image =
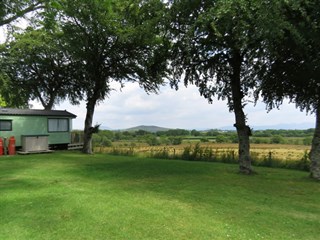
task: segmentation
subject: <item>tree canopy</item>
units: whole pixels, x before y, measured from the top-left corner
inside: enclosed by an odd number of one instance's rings
[[[298,1],[282,1],[282,23],[278,27],[282,34],[276,38],[269,38],[266,54],[266,72],[260,76],[261,83],[259,91],[270,109],[279,106],[285,98],[289,98],[293,102],[302,110],[316,114],[316,127],[310,154],[311,164],[311,176],[320,180],[320,83],[320,41],[319,43],[320,35],[320,6],[319,1],[312,1],[300,0]]]
[[[44,8],[46,4],[50,1],[46,0],[2,0],[0,3],[0,26],[6,25],[11,23],[20,18],[25,16],[28,13],[39,10]]]
[[[258,72],[262,70],[264,62],[263,47],[263,39],[267,38],[272,32],[271,25],[276,23],[273,10],[279,5],[274,1],[254,0],[246,1],[242,0],[236,1],[227,1],[219,0],[213,1],[205,0],[193,1],[180,0],[171,2],[171,18],[169,22],[171,33],[171,37],[174,44],[172,52],[172,68],[174,75],[173,85],[183,77],[185,84],[195,84],[199,89],[200,93],[211,102],[215,96],[228,102],[229,109],[235,113],[235,126],[238,132],[239,144],[239,154],[240,172],[252,173],[251,165],[249,139],[251,132],[250,128],[247,124],[247,118],[244,112],[244,107],[252,94],[257,82]]]
[[[1,53],[0,64],[2,70],[10,80],[2,86],[2,94],[8,102],[11,100],[15,100],[18,106],[21,101],[25,101],[37,99],[43,105],[44,109],[52,109],[59,101],[64,100],[68,97],[72,101],[77,92],[73,86],[75,81],[73,77],[74,73],[72,73],[71,62],[68,55],[63,49],[63,44],[61,43],[62,33],[51,31],[44,29],[34,29],[30,27],[23,33],[14,35],[15,40],[3,45],[4,50]]]
[[[320,42],[317,40],[320,39],[320,25],[319,20],[320,18],[319,5],[318,1],[309,1],[301,0],[293,1],[283,2],[282,11],[282,21],[284,22],[279,29],[282,33],[278,38],[269,38],[268,46],[266,54],[266,72],[261,78],[262,80],[260,88],[263,99],[268,105],[269,109],[279,106],[285,98],[289,98],[293,102],[300,108],[309,112],[313,112],[317,110],[319,103],[320,85],[319,87],[320,59],[320,52],[316,50],[320,48]]]
[[[121,1],[105,0],[99,1],[72,0],[68,1],[58,1],[55,9],[57,13],[57,22],[64,34],[65,47],[72,59],[77,85],[81,90],[81,99],[83,96],[87,103],[87,113],[85,123],[85,133],[84,152],[91,153],[91,137],[93,132],[92,122],[94,111],[96,104],[105,99],[110,91],[110,81],[116,81],[123,84],[127,81],[136,81],[148,92],[156,92],[160,84],[162,84],[166,71],[166,65],[165,50],[167,44],[161,36],[161,26],[159,23],[164,13],[162,2],[157,0],[143,1]]]

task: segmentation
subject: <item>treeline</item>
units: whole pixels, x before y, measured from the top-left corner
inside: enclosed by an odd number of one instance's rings
[[[171,129],[166,131],[150,132],[144,130],[132,131],[121,131],[101,130],[93,135],[93,146],[112,146],[113,142],[131,142],[131,144],[136,143],[145,143],[151,146],[164,145],[178,145],[185,141],[198,141],[205,142],[228,143],[238,143],[238,139],[236,131],[226,131],[214,129],[203,131],[179,129]],[[250,142],[256,144],[284,144],[307,145],[311,145],[314,129],[308,129],[306,130],[261,130],[253,131],[253,135],[250,139]],[[73,131],[72,138],[72,142],[82,142],[82,131]]]
[[[311,129],[301,130],[264,130],[260,130],[254,131],[254,136],[259,137],[271,137],[277,135],[284,137],[307,137],[311,136],[312,137],[314,133],[314,129],[312,127]]]

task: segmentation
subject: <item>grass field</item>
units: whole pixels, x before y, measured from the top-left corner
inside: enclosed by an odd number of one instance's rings
[[[290,170],[265,168],[256,168],[258,174],[251,176],[237,174],[237,166],[218,163],[180,161],[104,155],[105,154],[85,155],[74,152],[59,152],[51,154],[7,157],[0,157],[0,239],[113,239],[246,239],[319,239],[320,209],[320,185],[309,178],[306,172]]]
[[[295,160],[293,161],[301,160],[304,156],[306,152],[309,152],[311,146],[299,145],[277,144],[250,144],[252,157],[262,159],[267,158],[271,155],[273,159],[280,159],[284,161],[288,161]],[[117,149],[123,152],[130,151],[130,149],[139,155],[146,155],[153,151],[162,151],[165,147],[170,154],[181,154],[187,146],[194,146],[197,142],[190,141],[179,145],[159,146],[149,146],[145,144],[135,144],[133,148],[130,143],[124,144],[115,143],[113,147],[97,147],[95,151],[101,152],[110,153]],[[227,151],[234,151],[237,155],[238,148],[238,144],[234,143],[215,143],[211,142],[207,143],[199,143],[201,147],[206,148],[211,148],[215,152],[225,153]]]

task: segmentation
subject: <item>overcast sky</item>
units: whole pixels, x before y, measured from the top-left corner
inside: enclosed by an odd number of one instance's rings
[[[183,87],[182,85],[178,91],[173,90],[169,87],[162,87],[159,94],[147,94],[140,88],[138,84],[128,83],[121,91],[117,85],[113,86],[115,89],[105,101],[96,106],[93,124],[97,123],[106,128],[117,129],[123,129],[141,125],[153,125],[170,128],[197,129],[211,129],[228,127],[232,130],[234,122],[234,113],[229,113],[226,102],[216,100],[210,105],[199,93],[197,88],[193,86]],[[314,115],[307,115],[294,107],[296,105],[286,103],[281,106],[280,110],[275,109],[268,113],[263,103],[260,103],[255,106],[252,104],[248,104],[245,109],[248,119],[248,124],[255,129],[261,126],[273,126],[276,128],[285,128],[289,127],[298,129],[313,128],[315,123],[315,119]],[[65,102],[56,107],[57,110],[66,110],[78,116],[73,121],[73,129],[83,129],[86,110],[84,101],[78,106],[73,106]],[[33,103],[35,108],[41,108],[40,103]]]

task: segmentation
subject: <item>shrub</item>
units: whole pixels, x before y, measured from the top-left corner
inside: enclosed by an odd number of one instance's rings
[[[226,163],[235,163],[237,162],[236,157],[235,151],[233,150],[226,150],[219,154],[218,161]]]
[[[271,138],[271,143],[278,144],[285,143],[285,139],[281,136],[280,135],[276,135]]]
[[[200,142],[209,142],[209,139],[207,138],[202,138],[201,137]]]
[[[202,160],[203,150],[203,148],[201,148],[200,143],[197,143],[192,150],[191,159],[192,160]]]
[[[238,143],[239,141],[237,134],[234,134],[229,137],[229,138],[232,143]]]
[[[180,137],[170,137],[169,140],[172,145],[180,145],[182,142],[182,138]]]
[[[250,138],[250,143],[257,144],[269,144],[270,142],[271,141],[267,138],[254,137]]]
[[[134,147],[124,148],[119,148],[113,147],[111,151],[112,152],[108,152],[113,155],[129,156],[134,156],[135,154]]]
[[[147,135],[146,140],[147,144],[149,144],[151,146],[156,146],[161,144],[160,140],[155,136],[153,135]]]
[[[311,145],[312,143],[312,141],[313,137],[307,137],[303,139],[303,144],[306,145]]]
[[[216,142],[219,143],[225,143],[229,140],[224,136],[222,135],[218,135],[216,138]]]
[[[297,169],[304,170],[304,171],[308,171],[310,170],[310,166],[311,162],[309,156],[309,152],[306,150],[304,153],[303,157],[301,159],[298,163]]]
[[[214,160],[214,156],[213,149],[208,147],[206,147],[203,152],[203,160],[208,161],[212,161]]]
[[[96,134],[93,134],[92,139],[92,143],[93,147],[111,147],[112,145],[112,144],[111,140],[104,136],[102,136],[102,137]]]
[[[164,159],[168,159],[172,158],[170,156],[169,149],[165,147],[159,151],[157,151],[151,150],[151,152],[150,157]]]
[[[183,152],[181,156],[181,159],[186,160],[192,160],[191,154],[192,152],[191,148],[192,149],[191,145],[189,146],[184,147]]]

